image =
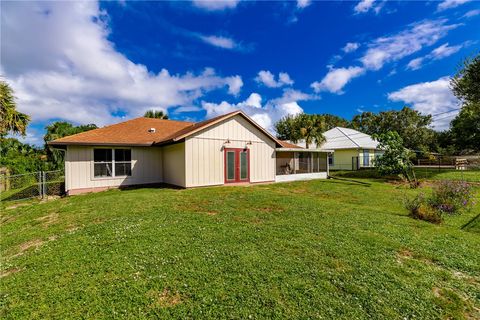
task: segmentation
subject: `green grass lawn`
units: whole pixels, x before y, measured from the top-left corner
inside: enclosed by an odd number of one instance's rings
[[[480,223],[475,219],[480,213],[478,205],[469,212],[447,218],[443,225],[435,225],[409,218],[401,203],[404,194],[419,192],[383,182],[364,180],[360,183],[330,180],[238,187],[223,187],[182,190],[156,189],[118,190],[66,198],[9,209],[1,208],[1,260],[0,319],[152,318],[241,319],[252,318],[403,319],[480,318]],[[477,204],[480,196],[477,188]]]
[[[415,170],[416,177],[420,180],[427,180],[431,181],[442,180],[461,180],[465,181],[470,182],[480,183],[480,170],[468,170],[464,171],[451,169],[425,168],[420,168],[416,167]],[[375,169],[363,169],[356,171],[332,171],[329,173],[333,176],[349,178],[364,178],[381,179],[385,179],[385,177],[380,176]],[[397,177],[392,176],[390,177],[386,177],[386,179],[397,179]]]

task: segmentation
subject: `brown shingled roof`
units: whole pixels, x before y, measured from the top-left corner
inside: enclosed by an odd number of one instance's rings
[[[167,120],[142,117],[112,125],[88,131],[65,137],[49,142],[50,145],[119,145],[150,146],[156,142],[161,141],[172,135],[172,132],[177,132],[185,128],[193,126],[195,123],[189,122]],[[155,132],[149,132],[149,128],[155,128]]]
[[[284,148],[288,148],[303,149],[303,148],[295,144],[293,144],[289,142],[282,140],[278,140],[279,144]]]
[[[152,118],[138,118],[120,123],[65,137],[49,142],[50,145],[118,145],[143,146],[160,145],[177,142],[190,135],[238,114],[242,116],[280,145],[280,142],[267,131],[256,123],[241,111],[239,110],[197,123],[158,119]],[[155,132],[149,132],[149,128],[155,128]]]

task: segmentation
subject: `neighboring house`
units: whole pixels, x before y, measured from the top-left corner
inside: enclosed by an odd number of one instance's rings
[[[321,178],[326,178],[328,174],[328,152],[324,150],[309,150],[278,140],[240,110],[198,123],[148,118],[139,118],[51,141],[49,145],[66,150],[65,161],[65,182],[67,194],[72,194],[103,190],[115,187],[163,183],[187,188],[192,187],[232,184],[241,184]]]
[[[328,151],[333,150],[334,152],[329,155],[329,170],[357,170],[363,168],[373,167],[375,157],[382,155],[383,151],[378,148],[378,142],[374,140],[371,136],[353,129],[340,127],[336,127],[323,133],[325,137],[326,141],[321,145],[320,150]],[[298,146],[304,146],[304,143],[299,143]]]
[[[378,147],[379,143],[370,137],[372,136],[353,129],[340,127],[336,127],[323,133],[327,141],[319,149],[325,149],[334,150],[335,152],[329,156],[329,161],[330,169],[335,170],[356,170],[363,168],[374,167],[374,158],[383,154],[383,152]]]

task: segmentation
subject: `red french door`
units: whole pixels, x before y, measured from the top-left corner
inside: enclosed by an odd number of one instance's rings
[[[249,150],[250,149],[232,148],[224,148],[225,161],[224,159],[225,167],[225,183],[232,183],[249,182],[250,180]]]

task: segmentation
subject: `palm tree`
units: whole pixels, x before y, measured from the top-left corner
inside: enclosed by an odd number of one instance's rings
[[[20,134],[25,137],[26,132],[26,128],[30,120],[29,116],[16,110],[15,98],[13,94],[13,91],[6,81],[0,81],[0,136],[3,137],[7,135],[10,132],[14,134]]]
[[[323,134],[325,126],[325,122],[323,117],[316,115],[299,114],[296,120],[297,129],[300,134],[301,139],[305,140],[305,145],[307,150],[311,144],[314,143],[318,146],[326,140]]]
[[[160,110],[149,110],[145,112],[144,117],[151,118],[164,119],[168,119],[168,115],[162,111]]]
[[[98,128],[95,124],[91,124],[75,126],[69,122],[63,121],[59,121],[52,123],[45,127],[47,133],[44,135],[45,147],[49,161],[53,164],[54,168],[62,168],[64,161],[64,154],[63,150],[56,149],[48,145],[48,142],[67,136],[91,130]]]

